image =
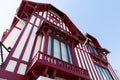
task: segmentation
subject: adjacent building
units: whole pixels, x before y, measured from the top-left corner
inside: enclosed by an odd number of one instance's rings
[[[22,0],[21,4],[15,17],[10,28],[5,31],[2,37],[0,44],[0,59],[1,57],[0,64],[0,80],[119,80],[107,59],[107,55],[109,54],[109,51],[101,46],[95,37],[87,33],[88,34],[83,35],[67,16],[67,15],[50,4],[37,3],[25,0]]]

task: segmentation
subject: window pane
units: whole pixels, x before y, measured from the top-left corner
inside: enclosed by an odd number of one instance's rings
[[[97,50],[93,48],[95,54],[98,55],[98,54]]]
[[[73,64],[72,56],[70,55],[72,55],[70,49],[69,45],[67,45],[68,51],[68,56],[70,57],[68,57],[71,64]]]
[[[94,53],[94,52],[91,45],[87,45],[88,49],[88,50],[90,53]]]
[[[102,67],[97,65],[95,65],[97,70],[100,77],[100,80],[113,80],[113,79],[108,70],[108,69]]]
[[[51,36],[49,36],[48,45],[47,54],[50,55],[54,56],[55,57],[70,63],[73,64],[73,62],[70,49],[69,45],[63,42],[62,42],[59,40]]]
[[[109,80],[109,76],[107,74],[105,70],[107,69],[103,68],[101,69],[103,70],[105,77],[106,75],[106,79]]]
[[[109,80],[113,80],[113,79],[109,71],[107,69],[105,70],[107,75],[108,75],[109,79]]]
[[[54,57],[61,59],[59,58],[61,58],[60,55],[60,44],[58,40],[56,39],[54,39],[54,50],[53,48],[54,52]]]
[[[96,65],[95,65],[97,70],[100,77],[100,80],[104,79],[103,78],[102,74],[101,76],[101,71],[100,71],[98,66]]]
[[[67,49],[66,45],[62,42],[61,43],[61,47],[62,59],[63,60],[68,62],[68,58]]]
[[[96,53],[94,54],[99,55],[96,49],[90,45],[87,45],[88,51],[91,53]]]
[[[51,43],[52,39],[50,35],[48,41],[48,52],[47,52],[50,56],[51,54],[51,48],[52,50],[51,46],[52,44]]]
[[[107,79],[104,73],[104,69],[101,67],[99,67],[102,73],[101,75],[103,75],[104,79],[104,80],[108,80]]]

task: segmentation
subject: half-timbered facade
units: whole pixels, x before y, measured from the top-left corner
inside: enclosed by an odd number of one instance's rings
[[[22,2],[10,28],[5,31],[2,37],[0,44],[0,55],[1,53],[0,59],[1,57],[0,64],[0,80],[118,80],[118,78],[112,68],[107,59],[107,54],[109,54],[109,51],[104,48],[102,48],[96,38],[89,34],[83,35],[65,14],[50,4],[36,3],[25,0],[22,0]]]

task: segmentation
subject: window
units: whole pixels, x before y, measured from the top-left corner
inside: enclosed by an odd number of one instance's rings
[[[113,79],[108,69],[106,68],[104,68],[98,65],[95,65],[96,68],[100,77],[100,80],[113,80]]]
[[[48,45],[48,53],[47,51],[48,54],[53,56],[59,59],[61,59],[72,64],[73,62],[70,49],[69,45],[53,37],[49,36]]]
[[[87,45],[88,51],[91,53],[96,53],[94,54],[99,55],[96,49],[91,46],[92,45]]]

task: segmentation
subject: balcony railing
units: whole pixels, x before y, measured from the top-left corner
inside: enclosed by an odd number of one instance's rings
[[[87,70],[83,69],[79,67],[69,63],[59,59],[51,56],[47,54],[40,52],[38,52],[34,58],[31,65],[30,65],[32,69],[32,65],[33,67],[34,65],[37,61],[37,66],[38,64],[42,65],[40,64],[47,66],[49,69],[49,67],[56,70],[60,72],[62,72],[62,71],[68,75],[71,76],[77,77],[85,79],[90,80],[89,74],[88,74]],[[29,69],[30,71],[30,68]]]
[[[104,56],[97,55],[93,53],[90,53],[91,57],[94,58],[98,59],[98,60],[103,62],[108,63],[107,58],[103,57]]]

